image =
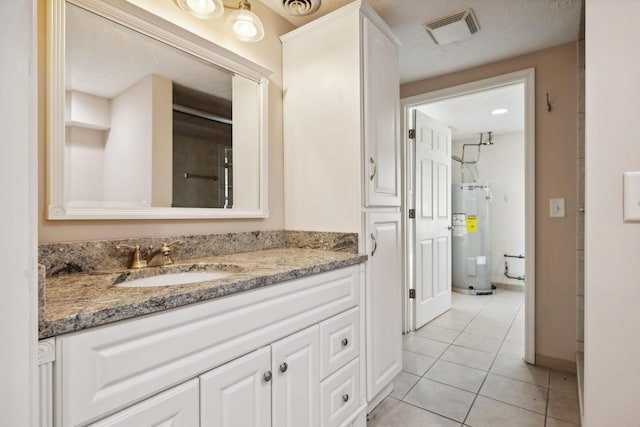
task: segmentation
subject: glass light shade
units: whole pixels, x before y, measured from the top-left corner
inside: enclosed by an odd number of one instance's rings
[[[181,9],[200,19],[211,19],[219,17],[223,15],[224,11],[222,0],[174,0],[179,7]]]
[[[233,12],[228,18],[228,22],[235,36],[240,40],[248,42],[256,42],[260,40],[264,37],[264,28],[262,22],[256,14],[246,9],[240,9]]]

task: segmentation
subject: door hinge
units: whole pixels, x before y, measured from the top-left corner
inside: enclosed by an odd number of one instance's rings
[[[409,209],[408,213],[409,219],[415,219],[415,209]]]
[[[409,139],[415,139],[416,135],[416,130],[414,129],[409,129],[408,131],[408,135]]]
[[[415,289],[410,289],[409,292],[409,298],[411,299],[415,299],[416,297],[416,293]]]

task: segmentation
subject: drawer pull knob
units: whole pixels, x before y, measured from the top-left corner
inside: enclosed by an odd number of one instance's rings
[[[342,344],[342,346],[347,346],[349,342],[350,341],[346,338],[343,338],[341,342]]]
[[[349,400],[349,396],[348,394],[344,394],[342,397],[342,399],[345,403],[346,402]]]
[[[266,382],[269,382],[272,378],[272,372],[270,371],[266,371],[263,376],[263,380]]]
[[[288,364],[285,362],[281,364],[279,368],[282,373],[286,372],[288,368]]]

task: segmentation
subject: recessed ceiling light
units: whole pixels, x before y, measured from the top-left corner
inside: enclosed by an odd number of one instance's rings
[[[491,111],[491,114],[494,115],[500,115],[504,114],[508,112],[508,109],[504,108],[499,108]]]

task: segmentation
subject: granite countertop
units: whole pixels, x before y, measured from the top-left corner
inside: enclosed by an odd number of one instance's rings
[[[311,249],[283,248],[231,254],[176,261],[171,272],[196,270],[199,264],[218,264],[224,269],[234,272],[230,276],[212,281],[184,285],[143,287],[117,287],[112,284],[130,275],[135,275],[138,271],[123,269],[116,269],[55,276],[46,278],[43,315],[39,327],[39,339],[46,338],[159,311],[272,285],[289,280],[358,264],[366,260],[368,256],[351,253]]]

